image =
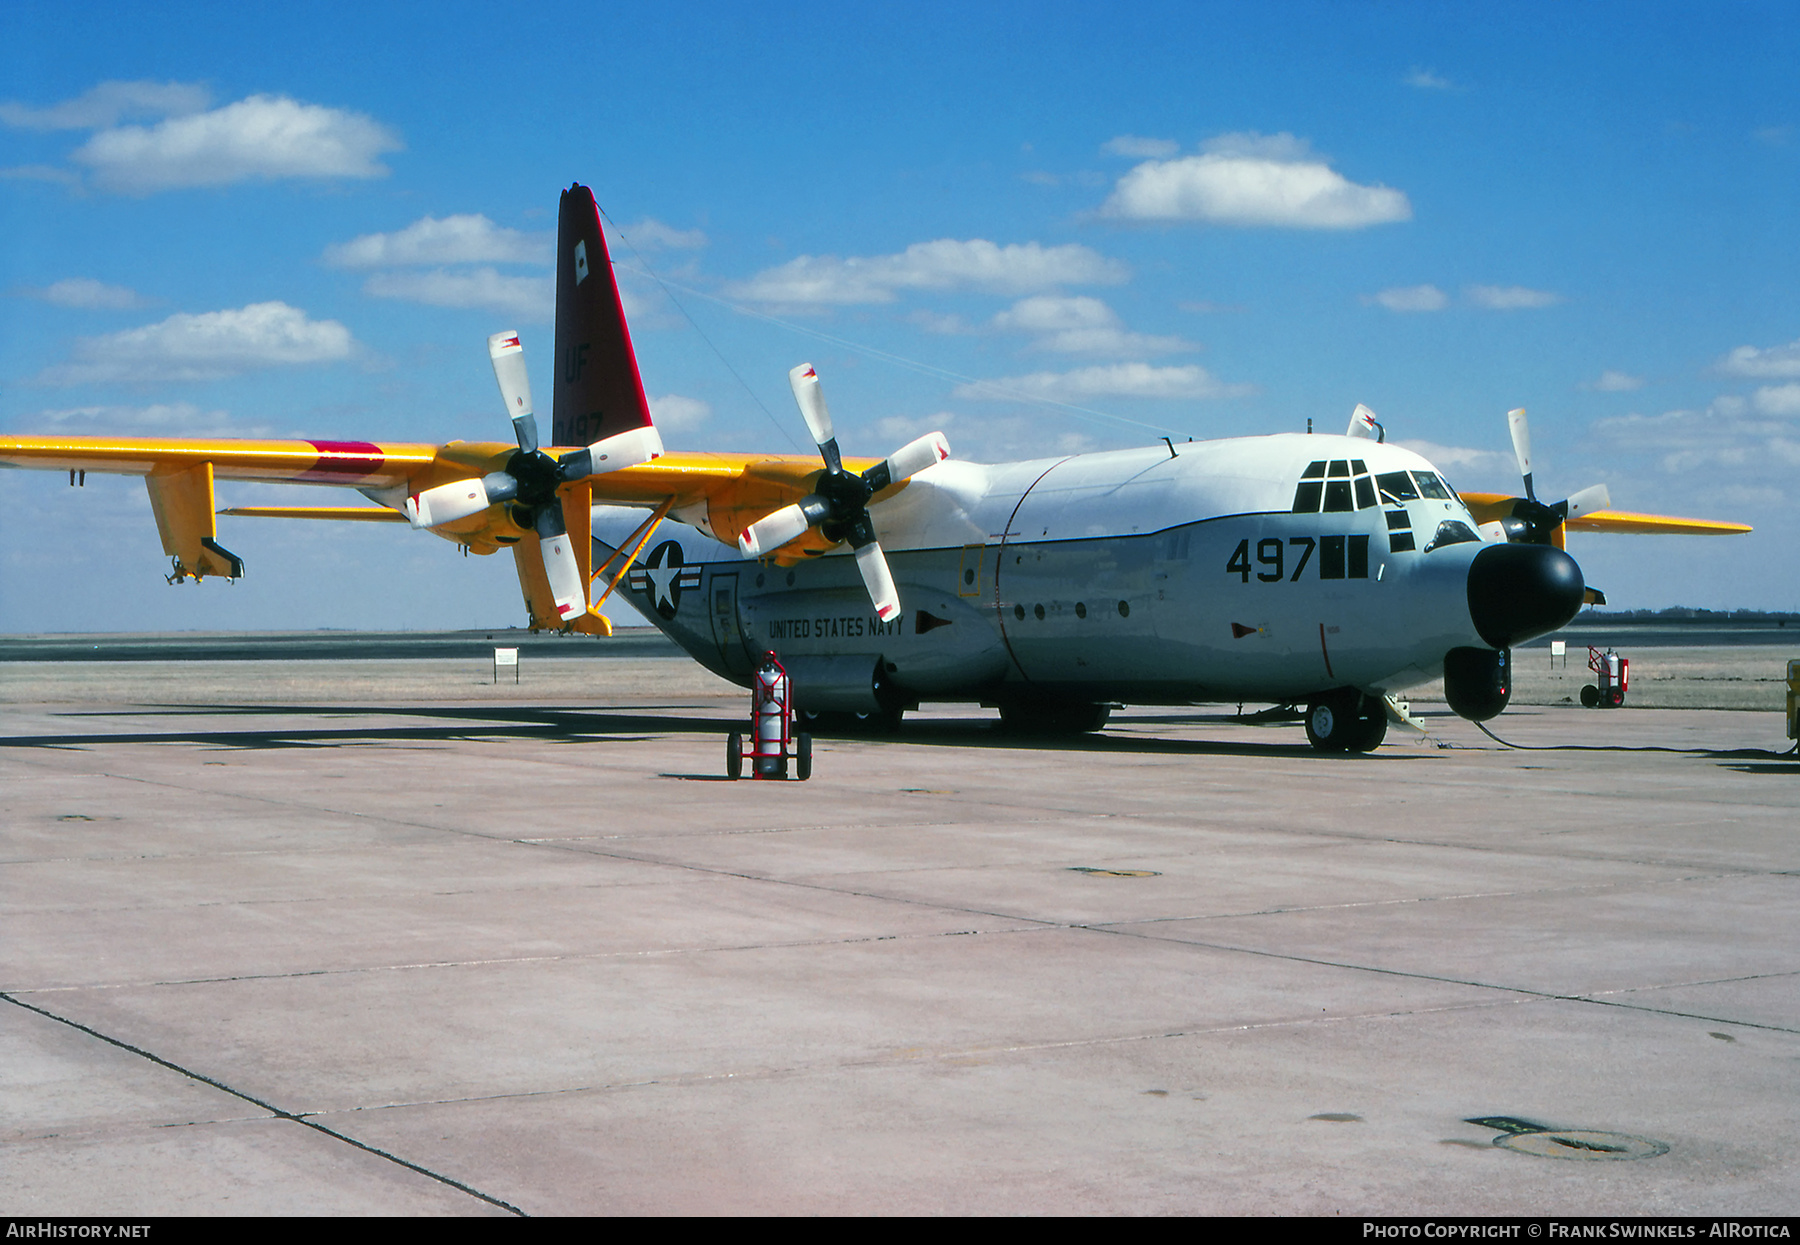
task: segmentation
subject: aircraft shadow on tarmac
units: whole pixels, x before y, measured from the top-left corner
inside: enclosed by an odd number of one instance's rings
[[[136,743],[180,743],[236,750],[307,748],[379,743],[415,744],[467,740],[523,739],[551,743],[629,742],[676,734],[726,735],[739,719],[693,716],[689,706],[561,709],[514,706],[362,706],[349,710],[314,704],[299,706],[149,706],[127,710],[71,711],[63,717],[159,719],[168,726],[150,730],[64,733],[0,737],[0,748],[77,748]],[[822,739],[888,744],[1096,754],[1310,757],[1320,760],[1400,761],[1421,759],[1421,754],[1396,751],[1321,757],[1297,730],[1293,742],[1256,742],[1158,738],[1115,732],[1062,737],[1008,733],[992,718],[912,720],[893,733],[819,734]],[[1115,727],[1225,725],[1242,721],[1230,715],[1115,716]],[[245,727],[183,729],[183,718],[239,718]],[[383,725],[320,725],[321,719],[342,718],[404,718],[410,721]],[[267,717],[300,718],[303,722],[257,729],[250,721]]]

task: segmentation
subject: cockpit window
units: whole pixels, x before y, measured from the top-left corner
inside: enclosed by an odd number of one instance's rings
[[[1440,523],[1432,539],[1425,547],[1424,552],[1429,553],[1440,547],[1480,540],[1479,535],[1466,524],[1456,520],[1447,520]]]
[[[1383,500],[1389,503],[1399,503],[1418,498],[1419,494],[1407,472],[1402,471],[1381,474],[1376,477]]]
[[[1375,507],[1378,503],[1376,488],[1363,460],[1321,460],[1308,464],[1297,487],[1292,508],[1292,513],[1347,512]]]
[[[1443,500],[1453,500],[1453,495],[1437,475],[1430,472],[1417,471],[1412,474],[1417,484],[1421,495],[1427,498]]]

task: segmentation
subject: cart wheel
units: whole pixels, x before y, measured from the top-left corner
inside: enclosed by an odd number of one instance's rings
[[[804,781],[810,778],[812,770],[812,736],[808,733],[799,733],[796,742],[795,773],[798,780]]]
[[[740,732],[732,732],[728,737],[728,748],[726,762],[726,774],[729,779],[736,780],[741,777],[743,757],[742,752],[742,737]]]
[[[1583,685],[1580,694],[1580,701],[1584,708],[1596,708],[1599,703],[1599,692],[1597,687],[1593,685]]]

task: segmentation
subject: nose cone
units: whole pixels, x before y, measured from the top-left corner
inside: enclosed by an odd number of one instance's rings
[[[1584,602],[1585,583],[1578,564],[1565,552],[1545,544],[1492,544],[1475,557],[1469,568],[1467,590],[1470,615],[1479,634],[1493,648],[1507,648],[1561,628],[1575,616]]]

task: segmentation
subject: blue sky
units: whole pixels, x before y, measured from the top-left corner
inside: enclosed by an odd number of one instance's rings
[[[1504,412],[1529,408],[1540,489],[1555,496],[1603,480],[1617,508],[1746,520],[1759,531],[1730,540],[1577,536],[1571,549],[1616,606],[1800,607],[1795,521],[1800,452],[1800,89],[1800,7],[1788,5],[1332,5],[785,6],[658,5],[633,12],[583,5],[7,6],[0,30],[0,430],[445,440],[509,435],[482,345],[487,333],[517,327],[547,392],[549,240],[559,189],[587,183],[631,245],[615,247],[646,384],[671,448],[794,451],[806,443],[784,376],[801,359],[818,365],[848,451],[874,454],[940,426],[959,456],[991,461],[1179,438],[1341,428],[1360,401],[1464,488],[1514,489]],[[461,559],[450,544],[399,528],[223,520],[220,539],[250,566],[241,584],[169,588],[141,483],[0,471],[0,631],[503,626],[523,619],[510,559]],[[221,486],[221,502],[331,502],[331,495]]]

